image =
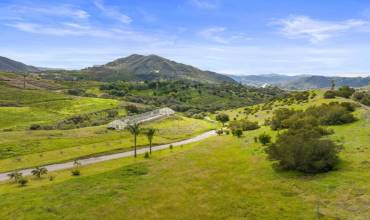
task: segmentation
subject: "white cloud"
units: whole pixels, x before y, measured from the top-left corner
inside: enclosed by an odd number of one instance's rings
[[[292,17],[275,21],[273,24],[281,26],[281,33],[290,38],[304,38],[309,40],[313,43],[317,43],[326,40],[335,36],[340,33],[352,30],[368,29],[370,25],[370,22],[366,20],[353,19],[341,21],[328,21],[316,20],[311,18],[307,16],[292,16]]]
[[[199,8],[204,9],[213,9],[217,8],[219,3],[217,2],[219,1],[211,0],[190,0],[191,4]]]
[[[46,25],[37,23],[25,22],[18,22],[12,23],[7,25],[22,31],[30,33],[39,34],[51,35],[58,36],[82,36],[105,37],[112,37],[113,35],[111,32],[103,30],[96,29],[88,26],[83,26],[78,24],[72,23],[65,23],[58,25]]]
[[[36,23],[26,22],[14,22],[7,25],[22,31],[35,34],[49,35],[62,37],[67,36],[84,37],[88,37],[109,38],[109,39],[125,41],[146,43],[157,44],[166,44],[170,43],[162,38],[158,37],[153,34],[149,36],[143,33],[142,33],[127,29],[115,28],[107,28],[103,29],[92,26],[87,25],[83,25],[76,23],[66,22],[52,25]]]
[[[199,32],[199,35],[206,39],[217,43],[226,44],[230,43],[236,40],[248,40],[252,39],[246,36],[246,35],[242,33],[238,33],[226,32],[227,29],[224,27],[211,27],[213,28],[208,28],[203,30]]]
[[[130,24],[132,21],[131,17],[128,16],[120,12],[119,8],[113,6],[109,6],[104,4],[103,0],[97,0],[95,1],[94,2],[95,6],[103,12],[103,14],[111,18],[116,19],[120,22],[124,24]]]
[[[46,6],[34,7],[28,6],[14,5],[9,6],[9,10],[16,14],[20,16],[29,16],[36,15],[41,16],[46,15],[51,16],[70,17],[68,18],[86,19],[90,17],[89,13],[84,10],[77,8],[74,7],[70,5],[66,5]]]

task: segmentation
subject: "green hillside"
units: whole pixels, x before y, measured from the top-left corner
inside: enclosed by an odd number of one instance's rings
[[[127,57],[118,59],[101,66],[90,67],[82,70],[83,76],[84,78],[102,81],[131,80],[135,81],[154,80],[187,80],[210,83],[222,83],[226,82],[231,83],[235,83],[234,80],[224,75],[209,71],[204,71],[194,67],[172,61],[156,55],[150,55],[146,56],[134,54]]]
[[[340,154],[340,164],[337,170],[315,175],[308,175],[293,171],[277,171],[272,168],[271,162],[267,160],[264,147],[254,141],[254,137],[264,132],[275,136],[277,132],[271,131],[269,127],[263,126],[259,129],[245,132],[241,138],[225,135],[213,137],[206,140],[181,147],[154,153],[150,159],[140,158],[125,158],[92,165],[81,168],[82,177],[72,177],[69,170],[54,172],[48,175],[54,175],[56,180],[50,181],[46,177],[39,179],[30,176],[28,187],[19,187],[14,184],[6,183],[0,184],[0,193],[3,198],[0,202],[0,216],[4,219],[15,218],[38,219],[89,219],[93,218],[106,219],[191,219],[354,219],[365,219],[369,216],[370,192],[369,178],[370,138],[370,109],[363,107],[358,107],[354,114],[359,120],[349,124],[329,127],[335,132],[329,138],[343,145],[344,148]],[[303,109],[313,105],[319,105],[329,100],[322,98],[322,91],[315,91],[316,96],[306,102],[289,104],[298,109]],[[262,110],[260,105],[252,118],[261,124],[271,114],[271,110]],[[285,100],[274,102],[272,109],[284,106]],[[351,101],[347,99],[337,98],[329,102]],[[240,114],[239,109],[226,112],[230,114]]]

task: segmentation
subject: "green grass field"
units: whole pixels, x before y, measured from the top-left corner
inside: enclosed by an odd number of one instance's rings
[[[42,165],[85,157],[90,155],[106,153],[117,151],[125,151],[131,149],[132,145],[132,135],[127,131],[108,131],[105,126],[99,126],[97,127],[91,127],[69,130],[31,131],[0,132],[0,172],[21,168]],[[153,141],[154,144],[168,143],[188,138],[212,129],[216,127],[211,123],[201,120],[192,119],[179,116],[159,121],[155,121],[144,125],[143,127],[152,127],[157,129],[158,131]],[[138,146],[145,146],[149,144],[145,135],[140,135],[138,141]]]
[[[60,93],[53,92],[42,90],[25,90],[14,88],[0,84],[0,130],[6,129],[19,130],[28,129],[31,124],[50,124],[78,114],[84,114],[117,107],[119,104],[118,100],[67,96]],[[3,105],[8,105],[8,107],[5,106],[1,107]]]
[[[340,155],[341,162],[338,170],[316,175],[306,175],[295,172],[279,172],[272,169],[271,162],[267,160],[262,146],[254,142],[253,138],[262,132],[276,134],[266,127],[244,133],[243,137],[239,139],[230,135],[213,137],[206,140],[170,150],[155,152],[150,159],[144,159],[142,155],[137,158],[125,158],[92,165],[81,168],[82,177],[72,177],[69,170],[51,173],[56,179],[50,182],[46,176],[39,180],[29,176],[29,185],[21,188],[15,184],[5,183],[0,184],[0,219],[295,219],[356,219],[367,220],[370,215],[370,159],[370,111],[360,108],[355,113],[360,120],[351,124],[331,127],[336,133],[329,137],[342,144],[344,148]],[[172,124],[162,123],[162,128],[177,128]],[[318,97],[316,103],[325,101]],[[177,127],[182,131],[182,124]],[[174,137],[170,133],[167,137]]]

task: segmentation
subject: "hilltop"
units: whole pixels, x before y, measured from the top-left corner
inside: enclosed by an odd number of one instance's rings
[[[36,72],[41,71],[36,67],[32,66],[16,61],[10,59],[5,57],[0,56],[0,71],[9,72]]]
[[[210,83],[220,83],[224,82],[235,83],[235,81],[227,76],[209,71],[204,71],[192,66],[180,63],[155,55],[149,55],[147,56],[135,54],[124,58],[120,58],[103,65],[86,68],[81,71],[86,78],[94,80],[103,81],[130,80],[136,81],[153,80],[187,80]]]

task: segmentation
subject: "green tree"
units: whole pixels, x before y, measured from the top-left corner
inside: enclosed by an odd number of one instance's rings
[[[216,120],[222,123],[223,127],[224,125],[224,124],[230,120],[228,115],[223,113],[222,114],[218,114],[216,117]]]
[[[232,133],[233,135],[238,137],[239,138],[243,135],[243,131],[240,129],[232,129]]]
[[[44,167],[36,167],[35,169],[31,171],[32,175],[37,176],[35,177],[41,178],[41,176],[48,173],[48,170]]]
[[[146,135],[149,142],[150,154],[152,153],[152,143],[155,133],[156,133],[156,129],[152,128],[148,128],[146,132]]]
[[[132,124],[128,125],[128,129],[133,136],[134,138],[134,157],[137,157],[137,136],[140,134],[141,130],[140,125],[137,123]]]
[[[265,133],[263,133],[259,135],[258,138],[259,142],[264,146],[265,146],[269,143],[271,142],[271,136]]]
[[[11,180],[13,180],[16,184],[22,177],[22,173],[21,173],[17,171],[14,171],[8,174],[8,175],[10,179]]]

